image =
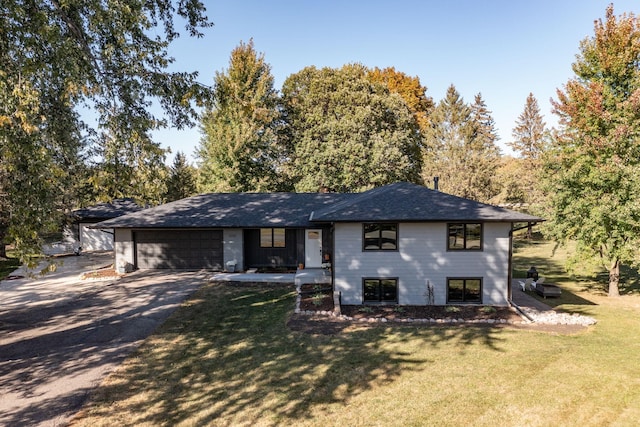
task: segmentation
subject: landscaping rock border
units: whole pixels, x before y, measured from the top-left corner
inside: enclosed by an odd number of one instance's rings
[[[321,316],[361,323],[407,323],[430,324],[474,324],[503,325],[507,324],[518,325],[529,325],[533,324],[548,325],[571,325],[588,327],[597,323],[596,319],[576,313],[572,314],[560,312],[553,310],[540,311],[529,307],[517,307],[522,320],[516,321],[502,318],[476,319],[468,319],[456,318],[452,312],[452,317],[442,318],[395,318],[391,319],[386,317],[362,317],[356,318],[344,315],[335,310],[334,311],[320,310],[303,310],[300,308],[301,296],[299,292],[296,299],[295,314],[311,317],[314,316]]]

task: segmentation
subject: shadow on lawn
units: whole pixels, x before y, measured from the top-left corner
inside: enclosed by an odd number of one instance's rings
[[[126,424],[142,423],[172,425],[187,421],[194,425],[207,425],[215,421],[224,425],[260,423],[286,425],[309,416],[310,408],[328,403],[346,403],[350,397],[396,380],[403,372],[427,369],[433,361],[416,357],[410,349],[414,346],[458,346],[462,352],[467,346],[481,343],[499,351],[501,329],[484,327],[362,327],[346,322],[335,336],[294,332],[285,325],[296,300],[291,288],[234,286],[226,284],[211,284],[201,289],[184,309],[180,310],[116,373],[101,388],[92,404],[78,417],[79,424],[93,424],[92,416],[102,420],[113,415],[115,401],[120,420],[127,420]]]
[[[570,282],[579,285],[576,290],[601,295],[607,295],[609,278],[607,268],[603,265],[600,271],[594,276],[588,274],[584,275],[571,275],[567,272],[565,264],[570,254],[566,247],[558,246],[552,242],[544,240],[538,235],[533,239],[529,240],[520,238],[514,240],[513,277],[525,279],[527,270],[534,265],[542,277],[546,278],[548,282]],[[638,269],[622,264],[619,290],[621,295],[627,295],[640,294],[640,273]]]
[[[196,277],[181,276],[168,279],[157,278],[153,284],[137,284],[138,275],[112,284],[98,283],[92,288],[49,296],[45,293],[33,295],[34,303],[21,307],[17,304],[0,307],[0,400],[0,425],[62,425],[69,416],[79,410],[92,390],[94,381],[119,363],[172,312],[181,301],[201,283]]]

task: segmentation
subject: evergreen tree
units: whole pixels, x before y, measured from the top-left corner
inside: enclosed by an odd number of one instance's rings
[[[545,132],[545,124],[539,108],[537,100],[531,92],[526,99],[524,110],[518,118],[512,133],[514,140],[508,144],[515,152],[519,153],[521,157],[529,161],[534,161],[539,159],[544,150]]]
[[[467,163],[470,171],[469,184],[469,188],[474,188],[475,196],[471,197],[477,200],[488,201],[498,193],[498,184],[495,180],[496,172],[498,168],[501,155],[497,142],[499,138],[495,126],[495,122],[480,93],[474,97],[474,102],[471,106],[471,124],[473,131],[469,144]]]
[[[471,106],[467,105],[452,84],[448,89],[445,98],[439,102],[431,116],[431,126],[426,136],[425,143],[423,177],[426,182],[436,175],[440,178],[440,189],[445,192],[470,199],[487,202],[499,191],[494,188],[493,180],[499,159],[499,150],[496,145],[497,136],[491,115],[480,95],[475,96],[475,103]]]
[[[367,78],[367,68],[354,64],[337,69],[308,67],[288,78],[283,86],[283,103],[287,128],[287,156],[286,172],[298,191],[318,191],[322,189],[343,192],[356,192],[397,181],[419,182],[421,161],[419,152],[420,138],[415,118],[399,94],[391,93],[384,85],[371,83]]]
[[[242,43],[232,51],[229,68],[226,72],[217,72],[215,77],[214,104],[202,117],[201,126],[203,134],[197,154],[199,158],[200,180],[199,185],[201,190],[219,192],[270,191],[279,189],[278,172],[279,152],[277,134],[281,121],[278,105],[278,96],[273,86],[274,80],[263,54],[257,55],[252,40],[247,44]]]
[[[166,201],[169,202],[192,196],[196,194],[196,177],[194,168],[188,164],[186,157],[183,152],[177,152],[172,165],[170,169],[166,184],[167,190],[165,197]]]
[[[609,296],[619,296],[621,263],[638,263],[637,249],[640,245],[640,210],[638,204],[640,189],[640,64],[640,20],[632,14],[624,14],[618,18],[614,14],[612,5],[606,9],[606,21],[595,21],[594,36],[583,40],[573,68],[576,76],[568,81],[563,90],[558,90],[558,100],[554,102],[554,111],[560,118],[560,132],[553,138],[549,155],[545,156],[547,185],[550,201],[548,232],[562,243],[572,239],[578,243],[576,262],[583,266],[587,259],[600,259],[609,272]]]
[[[522,202],[534,206],[541,203],[544,197],[540,187],[542,175],[541,159],[544,153],[547,137],[547,133],[537,100],[531,92],[527,97],[524,109],[516,121],[516,126],[512,132],[514,140],[508,143],[520,157],[514,160],[514,164],[518,165],[518,173],[520,177],[518,185],[522,192],[523,196]]]

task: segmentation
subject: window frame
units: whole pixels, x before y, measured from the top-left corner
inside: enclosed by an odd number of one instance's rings
[[[447,277],[446,282],[446,290],[447,304],[453,303],[462,304],[483,304],[483,277]],[[467,300],[466,297],[467,281],[475,281],[479,282],[478,295],[478,300]],[[452,281],[463,281],[462,294],[462,299],[451,299],[450,294],[450,286]]]
[[[458,222],[454,223],[447,223],[447,233],[446,237],[447,251],[455,251],[453,252],[462,251],[474,251],[478,252],[483,251],[484,241],[484,223],[478,222]],[[468,243],[471,239],[468,238],[469,235],[467,227],[472,225],[475,226],[479,226],[479,247],[467,248]],[[462,235],[463,243],[462,247],[453,247],[451,244],[451,228],[454,226],[462,226]]]
[[[399,296],[399,277],[362,277],[362,299],[363,305],[383,305],[387,304],[389,305],[398,304]],[[366,292],[365,291],[366,281],[378,281],[378,294],[381,296],[376,300],[370,300],[365,299]],[[391,281],[395,282],[395,299],[389,300],[382,299],[383,293],[382,291],[383,281]]]
[[[259,234],[260,248],[270,248],[281,249],[286,248],[286,228],[259,228]],[[269,231],[269,236],[264,236],[262,234]],[[276,237],[276,230],[278,231],[278,235]],[[268,239],[264,238],[268,237]]]
[[[367,222],[362,224],[362,252],[395,252],[399,251],[399,223],[387,222]],[[395,241],[394,248],[384,248],[383,237],[382,231],[386,231],[382,227],[393,227],[395,232]],[[379,228],[374,231],[378,231],[378,243],[376,248],[368,248],[366,236],[368,232],[372,232],[366,230],[367,226],[375,226]]]

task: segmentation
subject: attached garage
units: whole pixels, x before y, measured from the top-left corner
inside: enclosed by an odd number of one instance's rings
[[[200,230],[144,230],[134,232],[136,266],[140,269],[222,269],[223,263],[223,230]]]

